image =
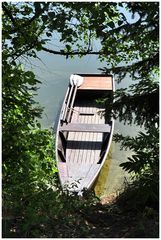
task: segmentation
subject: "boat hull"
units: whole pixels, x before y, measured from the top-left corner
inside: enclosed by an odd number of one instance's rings
[[[63,188],[68,188],[68,190],[80,192],[84,189],[88,189],[92,187],[107,157],[111,145],[114,128],[114,120],[110,118],[106,119],[105,114],[105,104],[98,102],[98,99],[102,98],[103,96],[110,100],[114,90],[114,80],[112,75],[104,76],[106,75],[90,74],[79,74],[83,77],[84,81],[82,85],[78,87],[69,85],[62,107],[60,117],[58,123],[56,137],[56,157],[60,181]]]

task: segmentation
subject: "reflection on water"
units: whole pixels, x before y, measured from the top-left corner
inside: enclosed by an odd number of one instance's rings
[[[112,153],[112,147],[113,143],[112,143],[107,157],[103,166],[95,183],[94,188],[95,193],[97,196],[101,196],[103,195],[106,188],[106,184],[107,180],[110,167],[111,163]]]
[[[121,191],[124,185],[125,179],[126,181],[129,179],[130,175],[122,169],[119,165],[123,162],[127,161],[127,158],[133,154],[129,151],[126,151],[120,150],[120,144],[113,141],[110,148],[107,158],[98,177],[96,181],[94,186],[94,190],[97,196],[100,197],[107,196],[105,195],[117,193]]]

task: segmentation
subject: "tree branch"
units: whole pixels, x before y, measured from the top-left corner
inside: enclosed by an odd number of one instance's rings
[[[104,54],[103,52],[99,51],[92,51],[94,52],[88,51],[82,51],[84,52],[80,51],[66,52],[63,50],[57,51],[49,49],[45,47],[42,47],[42,51],[43,50],[50,53],[57,55],[69,56],[78,55],[87,55],[87,54],[91,55],[95,55]]]
[[[24,28],[28,26],[35,20],[41,16],[44,11],[48,8],[49,3],[45,3],[47,4],[43,6],[45,7],[42,8],[40,12],[35,12],[35,15],[32,17],[27,21],[21,25],[21,28]],[[17,25],[17,23],[16,21],[13,17],[11,13],[11,11],[9,11],[9,9],[3,4],[2,3],[2,8],[3,10],[10,19],[14,26],[14,30],[13,28],[11,31],[12,34],[17,32],[19,29]]]

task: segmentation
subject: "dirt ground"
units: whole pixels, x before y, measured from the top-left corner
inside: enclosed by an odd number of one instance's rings
[[[133,209],[125,206],[121,207],[118,205],[116,197],[114,195],[110,195],[101,199],[101,202],[88,212],[84,213],[84,217],[90,227],[90,232],[89,230],[88,238],[159,238],[159,217],[157,211],[151,208],[146,207],[143,211],[138,211]]]

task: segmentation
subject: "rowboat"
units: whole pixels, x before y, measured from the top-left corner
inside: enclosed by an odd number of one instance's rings
[[[85,189],[90,189],[94,183],[107,157],[111,145],[114,127],[114,121],[110,115],[110,111],[108,117],[108,99],[110,102],[114,89],[114,80],[112,75],[94,74],[72,74],[70,78],[69,85],[64,99],[59,118],[56,134],[56,158],[60,182],[62,187],[70,189],[70,191],[74,191],[81,192]],[[102,103],[98,100],[104,97],[106,97],[106,104]]]

